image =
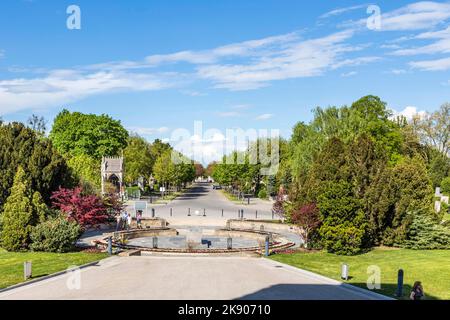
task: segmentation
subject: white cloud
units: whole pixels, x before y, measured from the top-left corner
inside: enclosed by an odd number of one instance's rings
[[[450,35],[449,33],[449,38],[440,40],[428,45],[420,47],[405,49],[395,50],[397,51],[392,52],[393,55],[402,56],[420,55],[425,54],[450,53]]]
[[[0,81],[0,115],[19,111],[19,110],[60,105],[75,101],[94,95],[112,92],[123,91],[145,91],[160,90],[174,85],[174,79],[169,80],[166,75],[120,72],[103,72],[101,71],[88,73],[80,71],[70,70],[54,70],[44,77],[38,78],[20,78]]]
[[[433,60],[414,61],[409,63],[409,65],[413,68],[425,71],[443,71],[450,70],[450,57],[446,58],[439,59]]]
[[[354,76],[358,74],[358,72],[354,71],[349,71],[351,72],[343,73],[342,72],[341,77],[350,77]]]
[[[215,88],[224,88],[234,91],[255,89],[267,86],[273,81],[295,78],[312,77],[321,75],[327,71],[332,70],[346,66],[354,66],[379,60],[379,57],[359,57],[351,59],[343,59],[344,54],[349,52],[361,50],[361,48],[348,45],[344,42],[353,36],[353,31],[347,30],[319,38],[300,41],[300,40],[286,42],[282,47],[272,48],[267,50],[263,50],[257,54],[249,61],[238,64],[217,64],[201,66],[197,69],[199,77],[209,80],[215,83]]]
[[[262,114],[256,117],[255,120],[266,120],[270,119],[275,115],[267,113],[266,114]]]
[[[404,116],[407,120],[411,120],[416,116],[422,117],[426,115],[426,111],[419,111],[418,112],[417,107],[412,106],[408,106],[404,109],[400,111],[392,110],[393,112],[393,118],[395,118],[398,116]]]
[[[352,6],[343,8],[339,8],[334,10],[332,10],[324,14],[319,17],[321,19],[329,18],[330,17],[339,15],[352,11],[364,8],[367,8],[368,5],[364,5],[364,4],[362,5]]]
[[[393,69],[389,72],[392,74],[397,75],[406,74],[407,72],[406,70],[402,69]]]
[[[450,3],[446,2],[421,1],[419,2],[413,3],[392,11],[381,14],[381,29],[378,31],[401,31],[416,30],[429,29],[441,24],[446,20],[450,18]],[[351,27],[366,28],[367,24],[367,17],[356,22],[352,22],[341,24],[345,27]]]

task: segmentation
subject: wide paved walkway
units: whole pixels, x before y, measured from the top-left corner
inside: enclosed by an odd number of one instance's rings
[[[324,299],[328,300],[339,299],[353,300],[364,299],[379,299],[380,296],[343,286],[339,282],[313,274],[263,258],[239,257],[220,257],[143,256],[139,257],[114,257],[103,260],[99,265],[85,268],[79,272],[79,280],[73,272],[0,293],[0,299],[147,299],[192,300],[215,299],[223,300],[234,299]]]

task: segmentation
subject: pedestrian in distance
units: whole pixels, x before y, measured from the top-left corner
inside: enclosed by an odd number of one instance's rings
[[[137,223],[137,227],[138,229],[142,229],[142,224],[141,226],[142,220],[142,212],[140,209],[137,213],[136,218]]]
[[[420,281],[416,281],[413,286],[412,291],[411,289],[410,299],[413,300],[422,300],[424,297],[424,292],[422,284]]]
[[[131,228],[132,218],[130,213],[128,213],[127,220],[126,219],[127,225],[127,230],[130,230]]]
[[[122,226],[122,216],[119,214],[117,214],[116,217],[116,232],[121,230]]]

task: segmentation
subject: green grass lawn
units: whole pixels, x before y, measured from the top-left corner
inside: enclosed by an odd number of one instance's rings
[[[80,266],[84,264],[105,258],[108,254],[104,253],[95,253],[79,252],[59,254],[57,253],[30,252],[22,252],[18,253],[14,252],[8,252],[0,248],[0,288],[4,288],[18,283],[23,282],[23,263],[27,261],[32,261],[32,267],[33,279],[64,270],[71,266]]]
[[[403,299],[408,299],[412,284],[417,280],[422,281],[425,293],[427,299],[450,299],[450,250],[444,250],[420,251],[401,249],[377,248],[370,252],[356,256],[340,256],[323,252],[302,252],[291,254],[279,254],[271,256],[271,259],[326,276],[340,281],[340,274],[341,266],[344,262],[349,265],[349,274],[351,277],[346,283],[362,287],[367,289],[367,278],[368,280],[367,268],[373,264],[381,268],[381,290],[376,290],[376,292],[393,297],[395,296],[397,277],[397,273],[400,268],[404,270],[404,295]]]

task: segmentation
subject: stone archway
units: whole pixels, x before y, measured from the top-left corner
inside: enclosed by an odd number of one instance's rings
[[[124,168],[123,161],[123,157],[103,157],[102,160],[101,170],[102,182],[102,194],[106,193],[107,185],[112,185],[115,192],[121,196],[125,195],[124,194],[123,181]]]

